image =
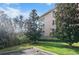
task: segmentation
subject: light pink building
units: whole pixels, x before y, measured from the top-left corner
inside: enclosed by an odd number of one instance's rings
[[[40,19],[42,22],[43,26],[42,27],[43,35],[46,36],[50,36],[52,32],[52,35],[56,29],[56,25],[55,16],[54,12],[55,12],[53,9],[49,11],[44,14],[40,17]]]

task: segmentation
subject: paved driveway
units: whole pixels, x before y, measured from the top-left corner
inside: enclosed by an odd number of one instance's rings
[[[29,49],[24,50],[20,51],[12,52],[1,54],[4,55],[53,55],[53,54],[46,52],[40,50],[36,48],[31,48]]]

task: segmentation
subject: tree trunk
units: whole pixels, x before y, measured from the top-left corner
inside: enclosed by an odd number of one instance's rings
[[[69,46],[72,47],[72,44],[74,43],[69,43]]]

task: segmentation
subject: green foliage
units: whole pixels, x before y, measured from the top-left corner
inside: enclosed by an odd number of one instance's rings
[[[38,24],[40,23],[38,21],[39,17],[36,12],[36,10],[32,10],[32,13],[30,14],[29,21],[28,23],[30,23],[28,24],[32,26],[28,26],[29,33],[28,31],[27,33],[29,34],[27,35],[23,34],[26,32],[24,31],[27,31],[27,20],[24,20],[24,17],[21,15],[14,18],[11,18],[6,15],[8,14],[4,14],[4,13],[0,15],[0,48],[3,48],[17,45],[25,43],[28,43],[29,41],[34,42],[38,41],[36,40],[40,38],[41,34],[40,35],[41,29],[42,28],[39,28]],[[17,33],[17,27],[19,29]]]
[[[10,47],[11,46],[15,45],[16,39],[16,38],[15,34],[6,32],[5,30],[1,30],[0,28],[0,48]]]
[[[75,43],[79,42],[79,38],[78,40],[79,36],[79,27],[78,23],[79,25],[78,20],[77,13],[78,15],[77,8],[77,4],[73,3],[71,4],[67,3],[65,4],[57,4],[57,10],[56,15],[56,19],[57,23],[56,21],[57,25],[57,33],[59,38],[63,40],[65,40],[63,41],[67,43],[71,46],[74,42]]]
[[[26,35],[20,34],[21,35],[17,35],[17,40],[19,41],[18,44],[27,43],[29,42],[29,40]]]
[[[32,43],[37,43],[38,41],[39,38],[40,40],[41,33],[41,29],[38,23],[39,23],[39,16],[37,14],[35,9],[34,8],[30,14],[29,20],[28,21],[28,25],[27,30],[28,28],[27,35],[28,37]]]
[[[15,46],[15,45],[23,44],[23,43],[27,43],[28,40],[27,37],[24,34],[21,34],[21,33],[24,33],[25,30],[22,29],[25,29],[25,27],[24,26],[26,26],[25,22],[26,23],[26,20],[24,21],[24,17],[21,15],[14,18],[8,17],[8,15],[7,14],[5,14],[5,12],[1,13],[1,15],[0,15],[0,48],[11,47],[11,46]],[[18,32],[16,31],[17,30],[17,28],[19,28]],[[17,26],[18,26],[18,27]],[[20,33],[20,34],[19,33]],[[19,36],[20,35],[20,36]],[[19,36],[19,37],[18,36]]]

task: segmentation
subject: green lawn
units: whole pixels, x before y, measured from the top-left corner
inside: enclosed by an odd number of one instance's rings
[[[7,48],[1,49],[0,48],[0,52],[4,52],[13,51],[18,51],[23,50],[29,48],[33,47],[32,46],[28,44],[21,44],[23,45],[19,45]]]
[[[75,44],[72,45],[75,47],[71,48],[69,47],[68,44],[60,42],[42,42],[39,44],[35,46],[44,50],[56,53],[62,55],[74,55],[79,54],[79,43]]]
[[[61,55],[74,55],[79,54],[79,43],[76,43],[72,45],[75,47],[72,48],[68,46],[68,44],[61,42],[41,42],[38,44],[34,45],[24,44],[12,47],[1,49],[0,52],[14,51],[18,51],[22,50],[33,47],[33,46],[39,48],[43,49],[44,50],[49,51],[53,53],[55,53]]]

